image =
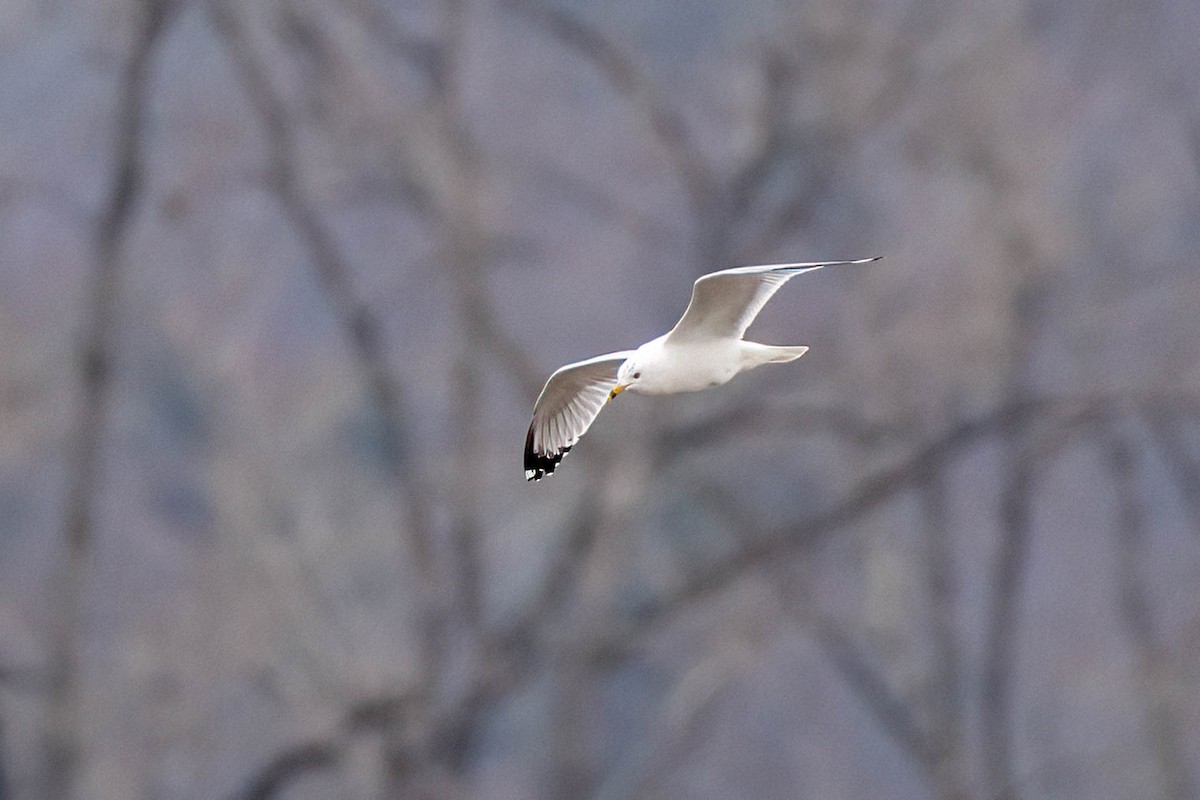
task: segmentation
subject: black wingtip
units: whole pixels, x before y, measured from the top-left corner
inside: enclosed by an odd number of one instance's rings
[[[572,446],[567,446],[556,452],[546,453],[539,453],[535,451],[533,444],[533,430],[532,425],[527,434],[524,453],[524,468],[527,481],[537,481],[549,475],[553,474],[558,465],[572,448]]]

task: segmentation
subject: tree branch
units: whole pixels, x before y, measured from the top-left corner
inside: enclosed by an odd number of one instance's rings
[[[1020,620],[1019,605],[1032,525],[1033,487],[1041,473],[1077,432],[1082,423],[1100,418],[1110,411],[1110,404],[1097,408],[1087,408],[1062,421],[1044,435],[1013,448],[1013,456],[1008,467],[1009,474],[1000,499],[1001,538],[991,580],[981,682],[982,724],[985,744],[984,767],[989,796],[999,800],[1010,798],[1015,785],[1012,761],[1011,702],[1015,680],[1017,632]],[[1017,432],[1023,439],[1028,425],[1026,421]]]
[[[952,548],[953,542],[948,523],[945,471],[938,466],[927,476],[920,489],[925,519],[923,559],[925,585],[928,594],[930,635],[933,653],[926,695],[930,707],[931,773],[935,795],[942,800],[966,800],[968,774],[963,745],[964,711],[962,707],[961,647],[956,631],[954,611],[956,596],[955,565]]]
[[[400,26],[384,6],[370,0],[344,0],[343,4],[348,10],[362,18],[366,27],[373,32],[390,51],[400,56],[436,86],[441,80],[446,68],[446,54],[444,44],[436,40],[416,35]]]
[[[33,693],[40,693],[47,692],[53,685],[49,675],[49,670],[45,668],[26,665],[20,665],[4,664],[0,663],[0,686],[15,691]]]
[[[95,535],[94,504],[100,489],[102,445],[108,429],[110,390],[115,351],[122,251],[135,208],[144,188],[144,125],[152,61],[173,4],[167,0],[146,0],[139,5],[138,28],[130,57],[122,71],[116,103],[117,114],[113,139],[113,181],[99,217],[94,243],[95,260],[78,372],[81,394],[70,460],[63,531],[65,567],[56,589],[57,623],[52,634],[48,700],[42,735],[44,763],[40,796],[52,800],[72,797],[82,750],[82,699],[79,678],[85,602]]]
[[[819,617],[813,621],[813,634],[824,654],[851,691],[874,717],[884,732],[922,768],[930,771],[938,759],[934,745],[906,704],[896,696],[885,679],[859,650],[852,640],[833,620]]]
[[[894,467],[883,469],[861,481],[830,508],[800,523],[783,526],[762,539],[749,542],[735,554],[719,563],[698,572],[666,597],[645,607],[634,617],[614,624],[611,630],[598,636],[585,649],[592,657],[605,658],[625,651],[642,636],[690,608],[696,603],[717,593],[757,568],[770,563],[801,547],[811,545],[863,517],[875,508],[922,481],[931,471],[945,464],[979,441],[995,436],[1007,436],[1015,423],[1025,420],[1040,419],[1054,424],[1055,430],[1070,431],[1082,421],[1103,413],[1117,400],[1103,396],[1075,398],[1048,398],[1013,402],[975,419],[958,424]],[[1181,402],[1195,403],[1190,397]]]
[[[1163,457],[1168,467],[1174,474],[1184,503],[1191,513],[1197,533],[1200,534],[1200,461],[1187,452],[1173,419],[1160,411],[1152,409],[1144,412],[1144,417],[1150,429],[1152,440]]]
[[[12,797],[10,780],[8,776],[7,763],[5,756],[6,751],[5,740],[5,731],[3,720],[0,718],[0,800],[7,800]]]
[[[1132,447],[1111,424],[1099,432],[1112,477],[1117,508],[1115,532],[1118,539],[1118,580],[1121,617],[1137,662],[1138,684],[1143,696],[1145,721],[1150,751],[1157,764],[1161,795],[1168,800],[1183,800],[1197,796],[1196,787],[1188,771],[1187,749],[1182,740],[1180,722],[1175,716],[1172,699],[1173,678],[1166,653],[1155,635],[1149,596],[1145,590],[1143,575],[1147,534],[1144,504],[1138,493],[1135,458]]]
[[[358,15],[367,35],[428,71],[433,89],[431,107],[441,134],[437,141],[448,155],[438,163],[453,165],[453,174],[439,174],[437,181],[424,180],[421,170],[408,170],[392,179],[404,185],[396,187],[407,195],[421,198],[421,208],[443,231],[439,259],[448,262],[449,274],[481,273],[487,251],[495,246],[496,239],[487,229],[476,196],[483,190],[482,152],[472,137],[460,107],[458,70],[462,59],[454,17],[463,12],[454,4],[447,5],[447,34],[441,42],[421,39],[406,31],[376,0],[347,0],[351,10]],[[453,285],[460,298],[460,315],[465,327],[474,332],[474,341],[487,347],[523,396],[535,397],[546,377],[530,360],[522,345],[497,321],[479,275],[457,278]],[[419,160],[406,151],[400,139],[400,160],[406,164]]]
[[[322,739],[311,739],[287,746],[278,752],[228,796],[229,800],[267,800],[283,792],[291,782],[312,773],[336,768],[340,764],[350,739],[356,735],[387,730],[398,724],[402,724],[413,709],[415,695],[385,695],[357,700],[348,706],[339,733]]]
[[[871,446],[889,441],[903,441],[915,431],[914,426],[898,422],[879,422],[865,419],[841,408],[809,406],[787,407],[772,406],[757,396],[743,398],[723,410],[696,421],[663,430],[657,434],[654,450],[662,463],[672,461],[692,450],[721,445],[727,439],[753,431],[768,429],[795,435],[829,433],[860,446]]]
[[[601,32],[570,13],[534,0],[508,0],[509,7],[531,19],[564,45],[580,54],[592,63],[639,115],[645,119],[651,131],[680,176],[694,211],[701,217],[711,195],[713,181],[710,170],[693,141],[682,118],[665,100],[628,55]]]
[[[226,45],[250,102],[261,121],[267,139],[269,184],[283,211],[310,252],[313,268],[335,319],[347,339],[369,395],[377,409],[383,429],[382,437],[403,517],[401,536],[407,543],[416,576],[421,585],[422,620],[417,623],[426,642],[426,658],[431,658],[436,600],[429,499],[433,495],[424,484],[411,436],[412,416],[400,383],[391,373],[384,350],[382,324],[353,287],[351,266],[308,198],[297,165],[296,147],[287,109],[271,84],[234,6],[229,0],[211,0],[208,5],[212,24]],[[434,670],[428,663],[422,673],[432,675]]]
[[[296,745],[276,755],[265,766],[240,788],[229,796],[229,800],[270,800],[283,792],[290,783],[310,773],[332,769],[340,763],[341,749],[336,744],[326,741],[314,741]]]

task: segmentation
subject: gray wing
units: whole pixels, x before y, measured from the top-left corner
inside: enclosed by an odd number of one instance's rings
[[[532,420],[527,434],[524,455],[524,467],[527,480],[537,480],[554,472],[559,463],[587,430],[601,411],[617,381],[617,369],[635,351],[621,351],[562,366],[550,376],[535,404]]]
[[[868,263],[880,259],[876,257],[849,261],[816,262],[738,267],[704,275],[695,281],[690,302],[683,316],[667,336],[673,340],[720,338],[740,339],[766,303],[785,282],[796,275],[830,266]]]

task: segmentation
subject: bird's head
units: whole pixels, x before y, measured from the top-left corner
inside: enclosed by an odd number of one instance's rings
[[[617,384],[612,390],[609,395],[609,400],[613,399],[618,395],[631,388],[636,386],[642,377],[642,369],[640,365],[632,359],[628,359],[618,368]]]

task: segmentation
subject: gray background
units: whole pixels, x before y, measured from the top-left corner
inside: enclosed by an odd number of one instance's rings
[[[0,14],[0,798],[1194,798],[1200,760],[1200,9],[1193,0],[1100,1],[515,2],[5,0]],[[560,363],[639,344],[674,323],[695,277],[726,265],[879,255],[878,265],[805,275],[781,290],[750,333],[760,341],[811,346],[803,361],[760,370],[707,394],[616,401],[549,482],[523,481],[520,447],[540,382]]]

